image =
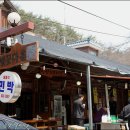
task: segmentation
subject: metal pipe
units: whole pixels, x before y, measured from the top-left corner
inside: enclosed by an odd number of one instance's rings
[[[93,122],[92,109],[92,104],[91,91],[91,85],[90,72],[90,67],[89,64],[86,68],[87,82],[87,92],[88,100],[88,104],[89,118],[89,129],[92,130],[93,130]]]
[[[107,111],[108,117],[108,121],[110,121],[110,113],[109,100],[108,87],[106,83],[105,85],[105,89],[106,99]]]

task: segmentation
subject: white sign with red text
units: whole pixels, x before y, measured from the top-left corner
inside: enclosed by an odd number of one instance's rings
[[[22,86],[21,79],[17,73],[16,72],[7,71],[3,72],[0,76],[0,101],[4,103],[13,103],[20,97],[21,93],[21,88]]]

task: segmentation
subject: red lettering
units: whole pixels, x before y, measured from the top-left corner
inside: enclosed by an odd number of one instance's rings
[[[5,98],[9,98],[11,96],[9,95],[5,95]]]
[[[3,79],[10,79],[10,76],[3,76]]]
[[[4,98],[4,94],[1,94],[1,97]]]

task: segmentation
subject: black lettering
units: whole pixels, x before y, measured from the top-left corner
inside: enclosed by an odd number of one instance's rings
[[[2,57],[0,57],[0,66],[2,66]]]
[[[15,53],[15,60],[17,64],[19,59],[18,53]]]
[[[2,67],[5,66],[5,56],[2,56],[1,59],[1,65]]]
[[[13,55],[12,53],[12,63],[18,63],[18,53],[14,53]]]
[[[6,65],[12,64],[11,63],[11,55],[7,55],[6,58]]]
[[[26,59],[26,51],[27,50],[23,49],[21,51],[21,56],[20,57],[21,61],[25,61]]]

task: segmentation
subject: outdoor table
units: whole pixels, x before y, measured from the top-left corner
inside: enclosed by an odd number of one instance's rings
[[[85,127],[83,127],[76,125],[69,125],[68,128],[68,130],[85,130]]]
[[[37,126],[37,120],[20,120],[23,122],[31,125],[35,127]]]
[[[127,130],[127,127],[126,122],[120,123],[121,122],[116,122],[114,123],[100,123],[101,127],[101,130]],[[98,124],[99,124],[99,123],[98,122]]]
[[[51,118],[53,119],[49,118],[51,119],[38,119],[26,120],[22,120],[22,122],[29,124],[39,129],[43,129],[41,128],[45,129],[50,128],[56,128],[57,129],[60,125],[60,128],[62,124],[57,123],[60,121],[62,121],[62,119],[56,118]]]
[[[33,119],[31,120],[22,120],[22,122],[32,125],[35,127],[39,126],[38,125],[38,123],[42,123],[43,127],[47,121],[47,120],[40,119],[36,120],[38,119]]]
[[[47,129],[48,130],[48,126],[37,126],[39,127],[35,127],[39,130]]]

